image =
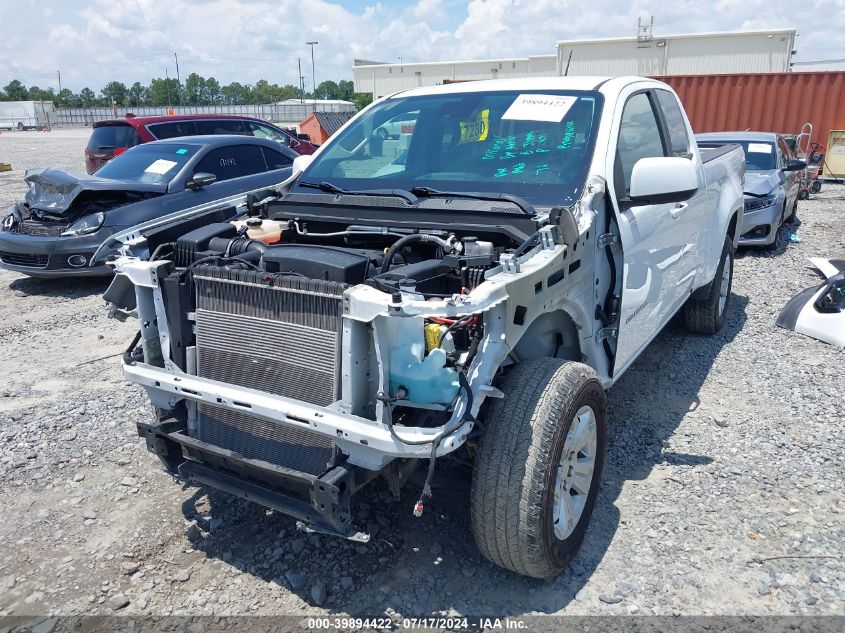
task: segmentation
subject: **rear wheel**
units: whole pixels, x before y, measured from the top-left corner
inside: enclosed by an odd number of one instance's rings
[[[377,135],[380,139],[384,140],[388,140],[388,133],[386,129],[382,127],[381,127],[376,130]]]
[[[485,417],[485,431],[478,445],[473,475],[471,495],[472,530],[479,550],[491,562],[520,574],[540,578],[554,577],[565,568],[581,546],[594,507],[603,465],[606,437],[606,403],[604,391],[594,371],[588,365],[551,358],[526,360],[510,371],[502,386],[506,398],[495,400]]]
[[[682,316],[684,327],[691,332],[701,334],[714,334],[723,326],[729,303],[732,281],[734,257],[732,240],[726,236],[720,262],[713,281],[709,285],[693,294],[687,301],[682,310]]]
[[[23,131],[24,130],[24,126],[22,122],[18,122],[17,126],[17,130],[19,131]]]

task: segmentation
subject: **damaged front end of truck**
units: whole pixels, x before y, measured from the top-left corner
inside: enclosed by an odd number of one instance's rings
[[[591,364],[606,376],[613,358],[606,351],[613,324],[595,305],[618,295],[621,275],[597,277],[599,234],[604,232],[605,181],[588,175],[602,96],[589,90],[549,97],[554,118],[532,119],[533,97],[515,92],[388,99],[361,113],[270,199],[245,204],[243,221],[207,224],[175,237],[164,221],[118,237],[123,254],[112,263],[117,275],[106,296],[116,317],[137,316],[141,329],[124,357],[125,377],[146,390],[159,415],[137,427],[148,446],[180,479],[220,489],[295,517],[305,529],[366,541],[370,537],[354,525],[353,495],[377,476],[384,476],[395,498],[418,466],[425,475],[411,512],[423,513],[438,459],[458,457],[471,462],[486,399],[505,397],[497,386],[513,365],[530,358],[553,358]],[[418,122],[396,141],[377,135],[379,121],[395,117],[400,109]],[[524,156],[512,171],[502,167],[518,147]],[[470,183],[470,168],[481,175]]]
[[[572,297],[573,288],[592,284],[579,282],[571,249],[584,240],[569,209],[534,222],[539,228],[514,248],[454,232],[427,230],[390,237],[387,230],[352,226],[338,232],[356,248],[312,244],[322,235],[312,230],[307,236],[296,219],[285,220],[284,231],[300,243],[268,245],[250,238],[231,223],[212,224],[191,232],[166,247],[166,258],[147,260],[125,254],[112,263],[117,274],[106,295],[116,316],[137,315],[141,329],[123,358],[125,378],[145,388],[159,415],[155,420],[138,424],[138,433],[169,470],[184,480],[217,488],[293,516],[307,529],[365,541],[369,537],[354,526],[351,502],[354,493],[378,475],[384,475],[396,496],[414,468],[428,461],[427,479],[413,512],[422,514],[436,460],[461,448],[478,432],[476,417],[485,398],[503,395],[494,386],[497,374],[517,357],[514,348],[524,332],[553,306],[589,320]],[[549,335],[549,345],[579,348],[575,329]],[[149,247],[136,235],[126,254]]]

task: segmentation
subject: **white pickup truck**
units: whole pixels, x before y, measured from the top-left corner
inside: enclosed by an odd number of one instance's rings
[[[278,198],[249,201],[246,223],[215,223],[176,237],[165,220],[121,236],[124,254],[113,263],[118,274],[107,294],[116,315],[137,314],[141,330],[124,356],[125,377],[145,388],[157,410],[157,419],[137,425],[149,448],[179,478],[228,491],[296,517],[302,528],[365,541],[370,537],[355,527],[355,492],[381,474],[397,500],[413,469],[423,465],[409,510],[421,515],[430,496],[436,461],[458,458],[473,465],[469,510],[476,543],[488,560],[520,574],[544,578],[559,574],[580,547],[593,509],[604,459],[607,420],[605,392],[677,312],[690,331],[711,335],[722,327],[729,304],[734,254],[743,212],[744,157],[741,148],[727,146],[702,156],[675,92],[662,82],[640,78],[566,78],[484,81],[416,89],[381,99],[362,111],[313,155],[296,158],[294,177],[279,186]],[[396,140],[377,133],[384,122],[400,118],[411,122]]]

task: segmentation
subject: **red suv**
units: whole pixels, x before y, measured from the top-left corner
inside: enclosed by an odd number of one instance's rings
[[[239,134],[266,138],[277,141],[299,154],[312,154],[318,146],[264,121],[256,118],[232,115],[181,115],[142,117],[128,116],[124,119],[103,120],[93,124],[93,131],[85,151],[86,170],[90,174],[117,155],[134,146],[152,141],[183,136],[222,134]]]

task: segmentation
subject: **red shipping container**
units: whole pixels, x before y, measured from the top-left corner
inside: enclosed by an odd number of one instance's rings
[[[792,134],[798,134],[805,122],[813,124],[812,141],[827,145],[830,130],[845,129],[845,71],[827,72],[802,72],[673,76],[656,77],[672,86],[682,100],[695,132],[714,132],[746,129]]]

